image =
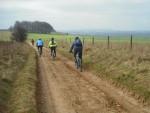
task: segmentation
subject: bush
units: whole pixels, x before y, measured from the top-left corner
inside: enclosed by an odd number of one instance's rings
[[[21,26],[20,22],[16,22],[14,26],[11,39],[14,40],[18,42],[24,42],[27,38],[27,33],[26,29]]]

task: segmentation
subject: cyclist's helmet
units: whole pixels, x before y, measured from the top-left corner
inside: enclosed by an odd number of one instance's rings
[[[54,40],[54,38],[51,38],[51,40]]]
[[[75,40],[78,40],[79,38],[80,37],[75,37]]]

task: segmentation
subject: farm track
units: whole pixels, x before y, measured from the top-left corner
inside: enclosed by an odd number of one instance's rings
[[[44,49],[44,51],[42,57],[38,58],[39,74],[40,86],[39,84],[40,90],[39,88],[40,92],[39,95],[41,95],[39,102],[39,112],[42,113],[150,113],[150,111],[148,108],[144,107],[126,93],[106,82],[88,72],[83,72],[81,73],[77,71],[74,67],[74,63],[64,57],[60,55],[58,55],[57,59],[54,61],[50,60],[49,53],[48,49]]]

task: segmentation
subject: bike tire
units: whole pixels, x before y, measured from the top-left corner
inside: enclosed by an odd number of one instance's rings
[[[79,58],[78,54],[76,57],[76,63],[75,61],[76,65],[76,67],[78,70],[79,68],[82,73],[82,60],[83,59]]]
[[[53,50],[52,53],[52,60],[55,60],[55,54]]]

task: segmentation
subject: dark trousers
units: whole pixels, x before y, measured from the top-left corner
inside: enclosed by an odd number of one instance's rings
[[[43,46],[37,46],[39,52],[40,50],[41,52],[42,54],[42,50]]]
[[[50,48],[51,50],[51,57],[53,52],[54,52],[54,56],[56,57],[56,47],[52,47]]]

